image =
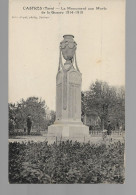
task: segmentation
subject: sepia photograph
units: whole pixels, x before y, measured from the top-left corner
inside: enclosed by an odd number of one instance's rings
[[[75,0],[71,1],[33,0],[29,1],[25,0],[9,0],[9,59],[8,72],[9,83],[8,94],[8,110],[9,114],[8,129],[8,176],[9,184],[125,184],[125,0]]]

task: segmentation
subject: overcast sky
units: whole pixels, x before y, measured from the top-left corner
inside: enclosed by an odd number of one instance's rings
[[[83,7],[87,6],[89,7],[104,6],[108,9],[105,11],[88,11],[85,13],[80,15],[76,14],[72,15],[53,15],[48,19],[13,19],[12,16],[41,16],[40,11],[25,11],[21,8],[24,6],[46,6],[66,7],[71,5],[67,2],[58,4],[55,0],[48,3],[44,1],[37,3],[37,1],[32,2],[19,0],[19,3],[11,2],[10,9],[9,40],[9,102],[14,102],[18,101],[22,98],[26,98],[32,96],[42,97],[46,102],[50,109],[55,109],[56,79],[56,75],[58,67],[59,57],[59,44],[63,39],[63,35],[68,34],[73,34],[77,43],[77,60],[79,68],[82,74],[82,90],[87,90],[91,83],[98,79],[106,81],[111,85],[124,85],[125,81],[125,44],[124,40],[125,35],[124,31],[125,25],[124,21],[125,19],[123,0],[116,1],[110,1],[108,0],[103,3],[99,1],[82,1],[82,5],[78,4],[78,7]],[[72,0],[71,4],[73,7],[77,7],[77,2]]]

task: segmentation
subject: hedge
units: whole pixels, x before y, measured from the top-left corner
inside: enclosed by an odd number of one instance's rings
[[[34,143],[35,142],[21,143],[13,142],[15,143],[9,143],[9,183],[30,184],[28,183],[41,184],[46,184],[50,183],[59,184],[87,183],[93,184],[102,183],[124,183],[124,143],[119,142],[110,144],[108,146],[105,144],[94,144],[74,142],[70,141],[65,141],[67,142],[62,142],[57,145],[56,143],[50,145],[46,142]]]

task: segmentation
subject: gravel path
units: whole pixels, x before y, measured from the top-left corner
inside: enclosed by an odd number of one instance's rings
[[[12,142],[20,142],[18,143],[27,142],[41,142],[48,141],[49,144],[53,144],[52,143],[57,141],[59,144],[60,140],[55,137],[51,136],[47,136],[47,134],[46,134],[42,136],[17,136],[14,138],[12,138],[8,139],[9,143]],[[108,138],[104,140],[103,141],[102,137],[99,136],[95,137],[88,136],[87,138],[79,138],[77,139],[81,142],[88,142],[96,144],[97,143],[107,142],[108,141],[109,143],[109,139]],[[124,142],[124,138],[121,136],[113,136],[112,138],[112,142],[116,142],[119,141]],[[62,141],[65,141],[69,138],[63,138]],[[73,138],[71,139],[70,137],[70,140],[75,141],[76,141],[76,137],[75,139]]]

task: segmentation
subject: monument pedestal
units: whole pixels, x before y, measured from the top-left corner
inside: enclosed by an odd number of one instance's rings
[[[86,126],[82,124],[55,124],[48,127],[48,135],[57,137],[72,138],[76,138],[78,139],[83,138],[89,135],[89,128]]]

